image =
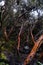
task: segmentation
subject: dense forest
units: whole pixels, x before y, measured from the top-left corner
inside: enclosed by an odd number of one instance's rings
[[[43,65],[43,0],[0,0],[0,65]]]

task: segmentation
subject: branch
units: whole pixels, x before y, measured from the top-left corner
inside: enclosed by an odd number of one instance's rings
[[[6,30],[6,28],[3,28],[3,30],[4,36],[7,41],[9,40]]]
[[[23,28],[23,23],[20,29],[20,31],[18,35],[18,44],[17,48],[19,51],[20,45],[20,38]]]
[[[10,35],[12,32],[14,27],[12,26],[9,32],[8,36],[10,36]]]
[[[35,41],[33,35],[31,31],[31,35],[34,45],[30,53],[25,60],[23,65],[25,65],[29,63],[30,63],[30,62],[34,57],[38,49],[41,45],[42,43],[41,42],[43,39],[43,35],[41,35],[37,41]]]
[[[3,29],[4,36],[7,41],[9,40],[9,37],[13,30],[13,28],[12,26],[9,32],[9,34],[7,34],[6,29],[6,27],[4,28]]]
[[[40,34],[43,32],[43,30],[39,31],[35,36],[35,38]]]

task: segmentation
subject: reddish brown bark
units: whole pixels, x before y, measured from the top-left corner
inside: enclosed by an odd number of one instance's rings
[[[31,35],[34,45],[30,53],[31,54],[28,54],[27,58],[25,60],[23,65],[28,65],[26,64],[30,63],[31,59],[32,60],[36,53],[38,49],[42,43],[41,42],[43,39],[43,35],[41,35],[37,41],[35,41],[33,35],[31,31]]]
[[[20,45],[20,42],[21,38],[20,40],[21,36],[20,38],[23,28],[23,23],[20,29],[20,31],[18,35],[18,43],[17,48],[19,52]]]
[[[19,51],[20,45],[20,35],[18,35],[18,44],[17,48]]]

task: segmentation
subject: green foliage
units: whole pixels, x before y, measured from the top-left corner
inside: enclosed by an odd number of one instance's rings
[[[0,62],[0,65],[10,65],[8,64],[3,63],[5,62]]]
[[[37,62],[38,64],[39,65],[43,65],[41,62]]]
[[[1,58],[3,59],[7,59],[4,53],[1,53]]]

